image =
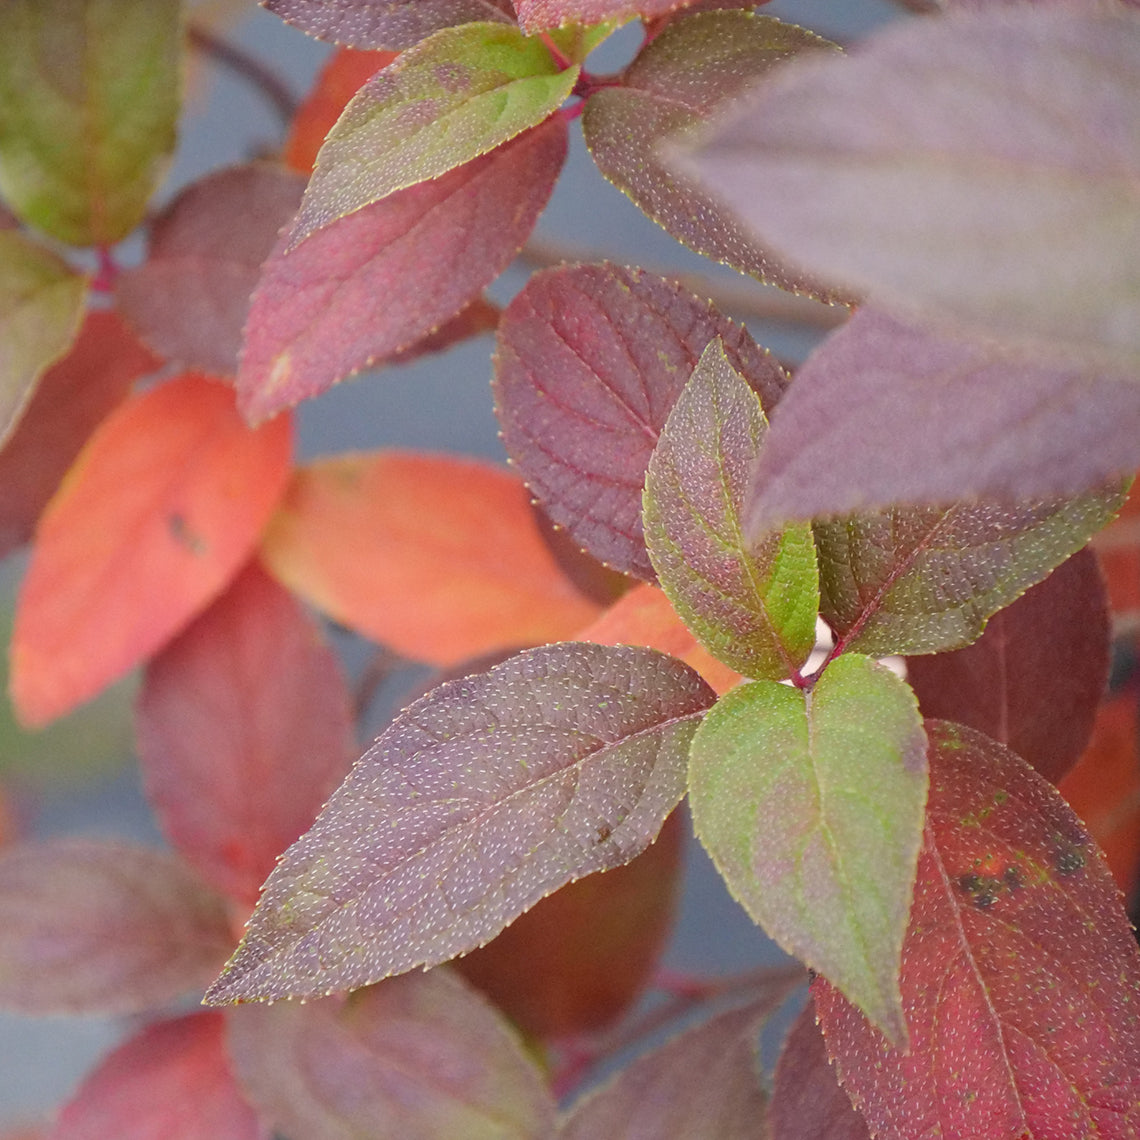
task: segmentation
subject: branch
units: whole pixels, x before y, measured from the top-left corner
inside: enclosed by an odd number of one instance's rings
[[[297,101],[289,87],[278,75],[259,60],[231,42],[198,25],[190,24],[188,28],[188,39],[191,46],[218,66],[226,69],[258,90],[275,111],[284,126],[290,125],[297,109]]]

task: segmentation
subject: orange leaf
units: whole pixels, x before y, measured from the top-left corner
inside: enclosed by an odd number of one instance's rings
[[[12,646],[11,691],[17,714],[28,725],[42,725],[71,710],[160,648],[219,593],[249,556],[288,479],[292,430],[288,417],[252,432],[237,414],[231,388],[190,373],[129,400],[104,421],[79,456],[40,520],[33,556],[18,603]]]
[[[341,47],[332,56],[322,70],[313,89],[297,111],[282,156],[285,164],[303,173],[311,172],[315,164],[317,153],[347,103],[357,91],[376,71],[390,63],[400,53],[387,51],[361,51]]]
[[[563,640],[596,616],[598,609],[565,578],[541,538],[523,483],[508,471],[474,460],[393,451],[330,458],[299,469],[263,541],[263,561],[283,583],[333,618],[413,659],[444,666],[499,649]]]
[[[643,582],[625,594],[590,625],[576,633],[575,639],[608,645],[626,644],[646,646],[677,657],[695,669],[718,694],[723,694],[740,682],[741,676],[708,653],[699,643],[677,615],[665,594],[655,586]]]

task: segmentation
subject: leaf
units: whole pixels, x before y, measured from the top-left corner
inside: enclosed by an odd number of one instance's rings
[[[684,6],[686,0],[515,0],[519,23],[528,35],[548,29],[556,29],[570,23],[590,25],[612,20],[623,22],[637,16],[654,17]]]
[[[99,426],[41,518],[34,552],[21,592],[11,650],[11,693],[18,715],[28,725],[43,725],[83,702],[156,651],[217,596],[250,554],[286,483],[290,461],[291,427],[288,418],[253,433],[239,419],[230,390],[201,376],[188,373],[125,402]]]
[[[990,344],[942,338],[865,308],[823,343],[797,372],[796,382],[775,416],[745,509],[746,535],[757,536],[785,521],[877,509],[894,503],[941,504],[977,497],[1023,500],[1080,494],[1114,476],[1130,474],[1140,463],[1140,438],[1133,429],[1140,416],[1140,391],[1120,376],[1078,368],[1039,365],[1005,355]]]
[[[180,96],[180,5],[174,0],[7,0],[0,49],[0,193],[19,216],[56,238],[75,245],[114,244],[139,224],[174,146]]]
[[[801,524],[767,536],[758,546],[745,544],[739,518],[750,476],[767,432],[767,421],[756,395],[729,362],[719,339],[710,342],[671,411],[649,463],[643,502],[643,521],[647,549],[664,591],[685,623],[715,656],[745,676],[780,680],[793,674],[814,648],[819,597],[814,543],[809,525]]]
[[[891,671],[864,656],[845,654],[831,663],[809,694],[771,681],[751,682],[728,693],[708,714],[693,740],[689,782],[694,828],[735,897],[776,942],[841,988],[892,1040],[905,1041],[906,1031],[897,978],[921,835],[926,789],[925,739],[914,695]]]
[[[603,264],[560,267],[535,274],[504,312],[499,329],[493,388],[505,446],[527,483],[555,522],[598,560],[613,568],[653,581],[655,575],[644,546],[641,517],[642,493],[649,459],[668,414],[709,341],[721,337],[728,360],[758,394],[765,409],[774,407],[788,382],[784,372],[744,331],[678,285],[644,272]]]
[[[99,422],[125,399],[134,380],[157,368],[159,363],[113,312],[93,310],[87,314],[78,335],[65,356],[43,374],[13,434],[0,449],[0,557],[29,540],[40,515],[70,465]]]
[[[850,59],[812,58],[780,72],[713,133],[686,165],[759,235],[805,269],[902,313],[935,315],[1040,348],[1042,342],[1075,350],[1077,362],[1104,357],[1135,369],[1140,360],[1140,288],[1134,270],[1140,246],[1140,16],[1115,5],[1073,13],[1061,7],[1020,5],[943,20],[901,22],[865,43]]]
[[[542,40],[525,38],[516,27],[498,23],[477,23],[443,30],[405,52],[370,79],[346,107],[321,149],[287,248],[294,249],[318,230],[397,191],[443,175],[491,151],[547,119],[571,93],[580,70],[575,66],[560,72]]]
[[[1009,607],[993,615],[978,642],[952,653],[909,658],[906,672],[925,716],[968,724],[1010,748],[1056,785],[1079,758],[1089,741],[1098,706],[1107,686],[1110,644],[1110,625],[1107,598],[1095,555],[1088,549],[1076,553]]]
[[[842,1081],[876,1137],[895,1140],[941,1135],[1010,1140],[1084,1136],[1118,1140],[1135,1135],[1140,1121],[1140,955],[1110,875],[1080,823],[1048,783],[1009,750],[966,727],[929,721],[931,778],[926,837],[920,861],[901,979],[910,1038],[909,1055],[893,1048],[828,985],[819,979],[812,988],[830,1054],[838,1063]]]
[[[16,230],[0,230],[0,448],[11,435],[45,370],[67,352],[74,341],[82,321],[87,281],[53,253]],[[0,46],[0,75],[4,47]],[[0,160],[2,156],[2,137],[0,133]]]
[[[160,1005],[206,984],[233,941],[223,900],[205,887],[176,858],[159,851],[117,842],[59,837],[51,841],[7,847],[0,855],[0,1005],[25,1014],[135,1013]]]
[[[459,1140],[548,1140],[555,1108],[541,1073],[500,1014],[449,970],[439,970],[390,980],[345,998],[335,997],[308,1004],[289,1002],[233,1010],[229,1022],[230,1047],[239,1076],[256,1104],[275,1127],[291,1136],[341,1140]]]
[[[511,21],[510,7],[501,0],[261,0],[262,6],[314,37],[362,49],[384,49],[400,51],[444,28],[476,22]]]
[[[491,942],[455,961],[454,968],[494,1002],[528,1037],[549,1039],[570,1037],[604,1028],[625,1014],[648,984],[669,936],[680,888],[684,842],[683,817],[675,811],[665,822],[656,840],[632,862],[566,885],[519,917]]]
[[[147,259],[140,265],[124,270],[116,281],[115,298],[121,312],[155,350],[184,366],[222,375],[234,375],[251,295],[259,279],[261,266],[273,249],[280,229],[291,220],[299,205],[304,184],[300,177],[267,163],[252,163],[216,171],[185,188],[152,224]]]
[[[358,370],[396,356],[465,308],[515,257],[544,207],[565,159],[567,132],[562,120],[554,119],[439,179],[397,193],[326,228],[289,254],[282,240],[268,261],[251,306],[237,388],[243,413],[255,422],[322,391]]]
[[[824,39],[792,24],[734,9],[683,15],[647,42],[618,84],[602,88],[590,95],[581,121],[587,145],[601,172],[644,212],[679,241],[710,258],[782,288],[827,300],[840,299],[836,292],[784,264],[722,205],[719,197],[700,186],[694,179],[673,171],[660,157],[664,141],[692,132],[735,102],[772,68],[796,54],[836,47]]]
[[[299,468],[266,534],[262,549],[267,565],[282,582],[332,618],[412,659],[447,666],[496,650],[565,639],[594,618],[599,610],[565,577],[541,537],[524,486],[511,472],[479,460],[391,450],[337,456]]]
[[[872,1140],[866,1124],[838,1083],[835,1071],[830,1065],[823,1037],[816,1023],[814,1011],[810,1002],[792,1025],[785,1041],[776,1070],[769,1115],[773,1136],[781,1140]]]
[[[111,1053],[87,1079],[63,1109],[51,1135],[52,1140],[267,1140],[268,1133],[244,1098],[230,1070],[224,1042],[225,1015],[209,1011],[155,1023],[141,1031]]]
[[[1075,499],[1014,503],[983,502],[931,508],[899,506],[886,511],[815,524],[819,556],[822,616],[848,646],[870,655],[917,654],[959,648],[979,638],[989,618],[1085,544],[1092,533],[1108,522],[1123,500],[1123,486],[1116,482]]]
[[[321,994],[358,987],[418,966],[431,966],[484,944],[520,914],[569,881],[628,862],[649,844],[684,792],[684,759],[697,721],[714,696],[687,666],[652,651],[568,643],[529,650],[482,674],[442,685],[401,713],[355,767],[308,833],[292,846],[270,878],[243,942],[206,998],[211,1003]]]
[[[138,748],[147,797],[169,839],[209,883],[228,896],[253,904],[279,853],[303,833],[347,771],[353,754],[353,719],[346,682],[336,655],[324,643],[319,629],[290,594],[253,563],[240,574],[223,595],[150,662],[137,707]]]

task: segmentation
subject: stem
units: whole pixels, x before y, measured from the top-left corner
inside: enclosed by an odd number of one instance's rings
[[[91,282],[92,291],[108,294],[112,292],[120,270],[110,247],[103,245],[99,245],[94,249],[98,260],[97,270]]]
[[[273,108],[284,126],[290,125],[297,109],[297,101],[289,87],[278,75],[259,60],[231,42],[198,25],[190,24],[188,28],[188,39],[191,46],[214,63],[228,70],[255,88]]]

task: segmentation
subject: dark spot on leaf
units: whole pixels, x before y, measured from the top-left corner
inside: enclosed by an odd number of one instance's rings
[[[180,513],[174,512],[168,516],[168,528],[173,539],[195,556],[204,556],[208,549],[206,541],[198,534],[190,530],[184,517]]]

